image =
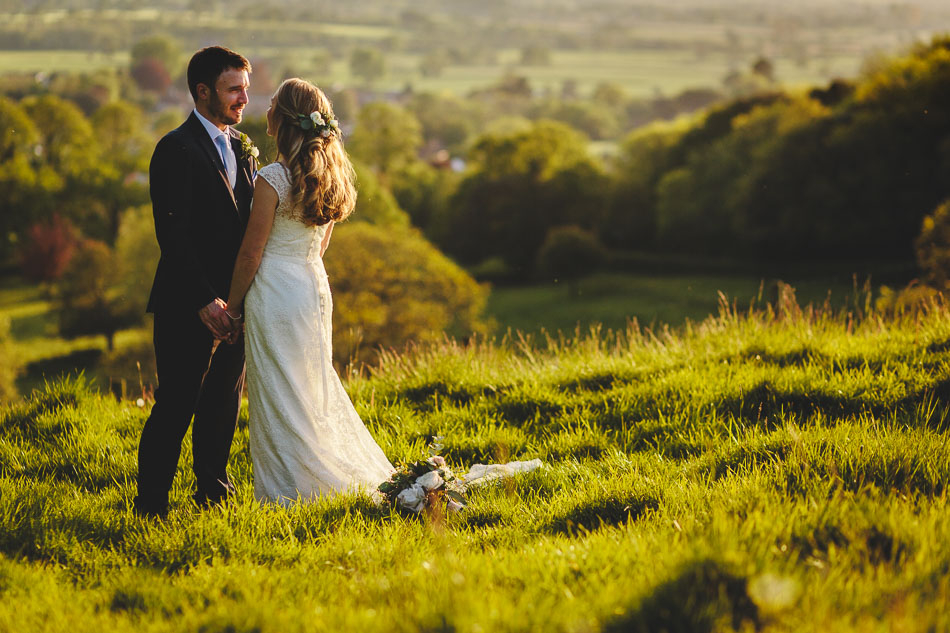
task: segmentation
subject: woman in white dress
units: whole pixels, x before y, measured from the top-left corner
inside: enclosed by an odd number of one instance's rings
[[[259,170],[248,227],[236,263],[227,304],[229,317],[240,320],[244,305],[249,408],[249,428],[255,495],[259,500],[287,504],[299,498],[307,499],[360,488],[370,493],[393,472],[393,467],[360,420],[332,364],[331,323],[332,299],[322,259],[335,222],[345,219],[355,207],[354,171],[344,149],[330,101],[318,87],[299,79],[288,79],[277,89],[267,113],[267,134],[276,137],[277,161]]]

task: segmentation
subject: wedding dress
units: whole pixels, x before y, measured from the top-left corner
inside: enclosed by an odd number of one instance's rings
[[[360,419],[332,365],[331,318],[333,301],[319,249],[328,225],[310,227],[302,222],[294,206],[289,172],[279,163],[273,163],[257,172],[278,192],[279,202],[259,268],[245,299],[245,333],[248,387],[250,448],[253,466],[255,495],[259,500],[287,504],[299,498],[312,498],[360,488],[370,493],[393,472],[393,467]]]

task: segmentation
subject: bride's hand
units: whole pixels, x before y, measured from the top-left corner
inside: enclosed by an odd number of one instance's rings
[[[238,310],[234,310],[227,306],[224,312],[229,321],[228,335],[225,340],[227,343],[231,344],[235,343],[242,333],[244,325],[243,317],[243,313]]]

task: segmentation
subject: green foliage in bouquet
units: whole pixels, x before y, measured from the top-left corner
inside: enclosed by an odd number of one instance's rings
[[[435,436],[429,445],[430,457],[426,459],[399,463],[396,470],[387,481],[380,484],[378,488],[391,506],[417,513],[426,507],[440,506],[443,502],[448,503],[451,510],[459,510],[468,503],[464,495],[464,488],[447,465],[444,459],[437,454],[442,449],[441,436]]]

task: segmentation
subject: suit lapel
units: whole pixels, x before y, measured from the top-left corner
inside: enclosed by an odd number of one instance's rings
[[[188,119],[192,133],[198,144],[216,169],[227,194],[237,211],[237,205],[234,194],[229,182],[226,169],[221,159],[219,151],[205,128],[193,112]]]

